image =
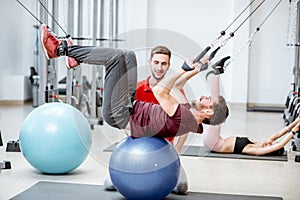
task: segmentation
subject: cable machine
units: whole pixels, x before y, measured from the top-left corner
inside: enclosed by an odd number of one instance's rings
[[[119,4],[118,0],[111,0],[107,1],[101,0],[93,0],[89,1],[90,5],[88,11],[90,13],[85,13],[83,2],[87,2],[82,0],[77,0],[77,10],[74,6],[74,1],[70,0],[68,2],[68,9],[70,8],[78,12],[67,12],[69,13],[73,13],[73,16],[68,16],[70,20],[75,19],[75,24],[69,23],[68,21],[69,30],[74,31],[72,35],[78,35],[72,38],[76,44],[84,44],[96,46],[100,46],[117,47],[117,42],[119,41],[113,38],[118,34],[118,20]],[[102,107],[103,85],[103,81],[105,73],[105,69],[104,66],[93,65],[84,67],[85,68],[78,67],[72,70],[67,70],[66,85],[66,102],[72,105],[81,111],[87,118],[92,128],[96,125],[103,125]],[[87,30],[87,27],[92,27],[90,36],[86,36],[83,30]],[[93,17],[88,18],[88,23],[84,19],[84,17],[89,15]],[[74,28],[77,21],[77,29],[76,34]],[[88,68],[89,76],[84,75]],[[107,34],[108,38],[105,38],[105,34]]]
[[[287,45],[294,48],[294,66],[293,70],[294,80],[292,84],[292,89],[289,93],[285,103],[284,115],[283,116],[285,125],[287,125],[291,123],[300,113],[300,64],[300,48],[300,11],[300,3],[298,0],[294,2],[290,2],[290,13],[290,18],[289,20],[293,22],[291,23],[290,21],[289,26],[289,30],[290,28],[292,32],[287,34],[292,35],[290,41],[288,41]]]
[[[294,48],[294,66],[293,71],[294,81],[292,84],[292,89],[289,93],[286,99],[284,113],[283,117],[285,125],[289,125],[291,123],[299,116],[300,112],[300,0],[293,1],[295,2],[290,1],[289,18],[289,22],[288,37],[287,45]],[[294,139],[292,142],[292,149],[296,151],[300,151],[300,130],[294,137]]]
[[[113,39],[118,35],[119,4],[119,0],[111,0],[107,1],[101,0],[67,0],[61,1],[49,0],[37,0],[37,4],[36,13],[29,10],[21,1],[17,1],[31,16],[37,20],[38,24],[34,26],[37,34],[36,41],[40,40],[39,30],[40,24],[47,23],[55,33],[60,33],[57,31],[62,30],[65,35],[63,38],[68,38],[77,34],[77,37],[72,37],[77,43],[96,46],[102,46],[117,47],[117,42],[123,40]],[[33,81],[35,88],[37,99],[34,103],[34,108],[42,104],[59,101],[63,101],[58,95],[65,95],[65,101],[78,109],[86,116],[90,123],[92,128],[96,125],[103,125],[103,119],[101,111],[103,91],[104,66],[92,66],[92,69],[87,76],[83,75],[83,71],[86,71],[91,67],[84,67],[84,70],[79,66],[71,70],[67,70],[67,76],[58,82],[57,79],[57,67],[59,64],[57,60],[46,60],[45,56],[41,54],[42,48],[38,41],[36,47],[34,54],[35,66],[31,69],[38,74],[33,73],[35,76]],[[64,8],[68,16],[66,24],[63,28],[57,20],[60,12],[64,13]],[[88,37],[84,37],[86,30],[92,31],[92,35]],[[58,88],[59,83],[65,84],[65,88]],[[108,37],[103,38],[106,30]],[[67,26],[68,33],[63,29]],[[92,79],[89,83],[88,78],[89,77]]]

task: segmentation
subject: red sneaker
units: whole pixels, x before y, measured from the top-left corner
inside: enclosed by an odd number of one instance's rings
[[[66,56],[65,60],[66,62],[66,66],[70,69],[74,68],[79,65],[78,61],[75,59],[71,57]],[[69,37],[66,39],[68,46],[69,46],[73,45],[73,41],[72,41],[71,37]]]
[[[41,40],[43,49],[45,54],[48,60],[49,59],[50,59],[58,57],[57,53],[57,49],[59,45],[60,45],[62,41],[57,38],[57,36],[50,32],[47,26],[48,25],[42,24],[41,27]]]

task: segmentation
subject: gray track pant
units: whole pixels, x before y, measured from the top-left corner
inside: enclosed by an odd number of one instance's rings
[[[132,108],[132,101],[135,96],[136,85],[137,81],[137,63],[135,53],[132,51],[128,51],[119,49],[98,47],[88,46],[68,46],[68,56],[74,58],[78,61],[82,63],[97,65],[104,65],[106,70],[104,85],[103,105],[102,110],[104,119],[107,123],[113,127],[122,129],[125,128],[129,121],[130,117],[130,112]]]

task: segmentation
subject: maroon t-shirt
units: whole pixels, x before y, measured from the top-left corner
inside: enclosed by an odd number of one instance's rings
[[[151,87],[150,86],[149,81],[151,77],[152,76],[148,76],[147,79],[140,81],[137,83],[136,92],[135,100],[139,100],[145,102],[151,102],[156,104],[160,104],[159,103],[155,97]],[[168,137],[164,138],[166,139],[172,143],[174,142],[174,138],[176,137]],[[181,91],[184,95],[184,92],[182,88]]]
[[[133,107],[133,110],[131,114],[130,127],[131,125],[131,136],[136,137],[154,136],[161,137],[171,137],[178,136],[184,134],[188,132],[202,133],[203,129],[202,124],[198,124],[196,120],[190,111],[190,104],[179,104],[176,111],[172,117],[168,116],[164,111],[160,105],[141,101],[136,101]]]

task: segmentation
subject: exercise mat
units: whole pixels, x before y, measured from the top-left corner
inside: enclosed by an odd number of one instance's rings
[[[287,152],[283,152],[285,153],[281,156],[259,156],[240,154],[222,153],[218,153],[210,151],[210,150],[203,146],[183,146],[182,150],[180,155],[185,156],[205,157],[225,158],[238,159],[243,159],[260,160],[279,161],[286,161],[288,160],[287,156]]]
[[[125,198],[115,191],[106,191],[103,186],[99,185],[94,185],[86,184],[54,182],[40,181],[31,187],[10,199],[13,200],[39,200],[43,199],[52,200],[99,200],[97,199],[106,200],[124,200]],[[206,193],[190,192],[186,195],[181,195],[169,194],[164,200],[197,200],[201,199],[210,200],[259,200],[282,200],[282,197],[263,196],[249,195],[236,195],[228,194],[210,193]]]
[[[218,153],[210,151],[210,150],[203,146],[183,146],[182,150],[180,154],[182,156],[186,156],[205,157],[224,158],[239,159],[261,160],[278,161],[288,161],[287,154],[286,150],[282,156],[259,156],[240,154],[232,154]],[[118,143],[119,142],[117,142],[113,144],[104,149],[103,151],[108,152],[112,152],[115,148]]]

